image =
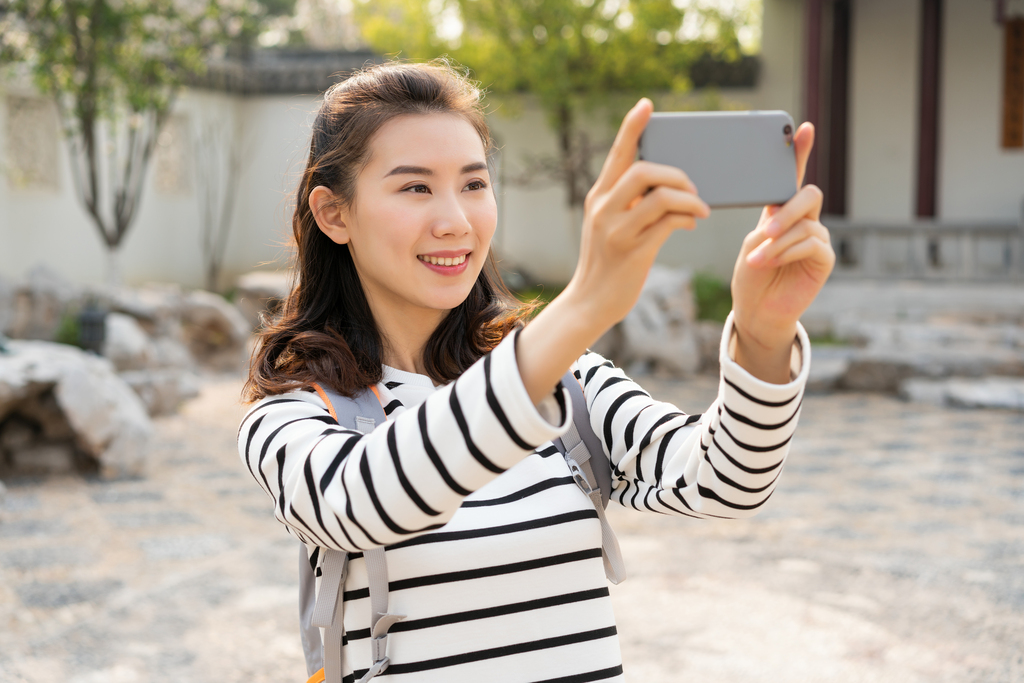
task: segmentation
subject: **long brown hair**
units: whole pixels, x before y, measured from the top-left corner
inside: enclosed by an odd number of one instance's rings
[[[345,207],[353,203],[356,179],[368,159],[371,138],[388,120],[407,114],[447,113],[459,115],[473,125],[488,152],[492,144],[480,102],[481,92],[446,60],[434,60],[427,63],[387,63],[366,68],[328,89],[313,125],[309,157],[298,187],[292,223],[298,281],[284,304],[280,318],[260,332],[243,393],[249,402],[320,382],[349,397],[381,380],[384,340],[373,318],[347,245],[334,244],[316,225],[309,203],[310,190],[321,185],[330,189]],[[503,284],[490,252],[486,264],[465,301],[450,311],[426,343],[423,360],[428,374],[436,383],[452,381],[497,344],[529,315],[535,305],[520,303]]]

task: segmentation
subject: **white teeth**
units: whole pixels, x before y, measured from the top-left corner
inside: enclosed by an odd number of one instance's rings
[[[458,266],[465,262],[466,258],[466,255],[456,256],[458,257],[440,258],[432,256],[424,256],[422,255],[418,257],[421,261],[427,262],[433,265],[449,266]]]

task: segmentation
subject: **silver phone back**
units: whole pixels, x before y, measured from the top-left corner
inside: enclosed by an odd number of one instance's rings
[[[697,187],[699,195],[710,207],[734,207],[784,203],[797,191],[795,155],[792,141],[795,127],[789,114],[783,111],[678,112],[653,114],[641,138],[640,159],[675,166],[685,171]]]

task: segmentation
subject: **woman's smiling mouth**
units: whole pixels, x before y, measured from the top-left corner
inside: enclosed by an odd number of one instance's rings
[[[419,255],[418,259],[424,262],[432,265],[449,267],[462,265],[466,260],[468,253],[453,257],[439,257],[428,255]]]
[[[468,258],[471,252],[463,253],[445,252],[441,252],[435,255],[422,254],[417,257],[421,263],[436,273],[448,276],[456,276],[466,271],[469,265]]]

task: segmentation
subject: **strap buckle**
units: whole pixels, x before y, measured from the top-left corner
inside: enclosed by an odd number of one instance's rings
[[[572,459],[567,458],[567,464],[575,482],[582,491],[588,496],[592,495],[594,491],[581,467]]]

